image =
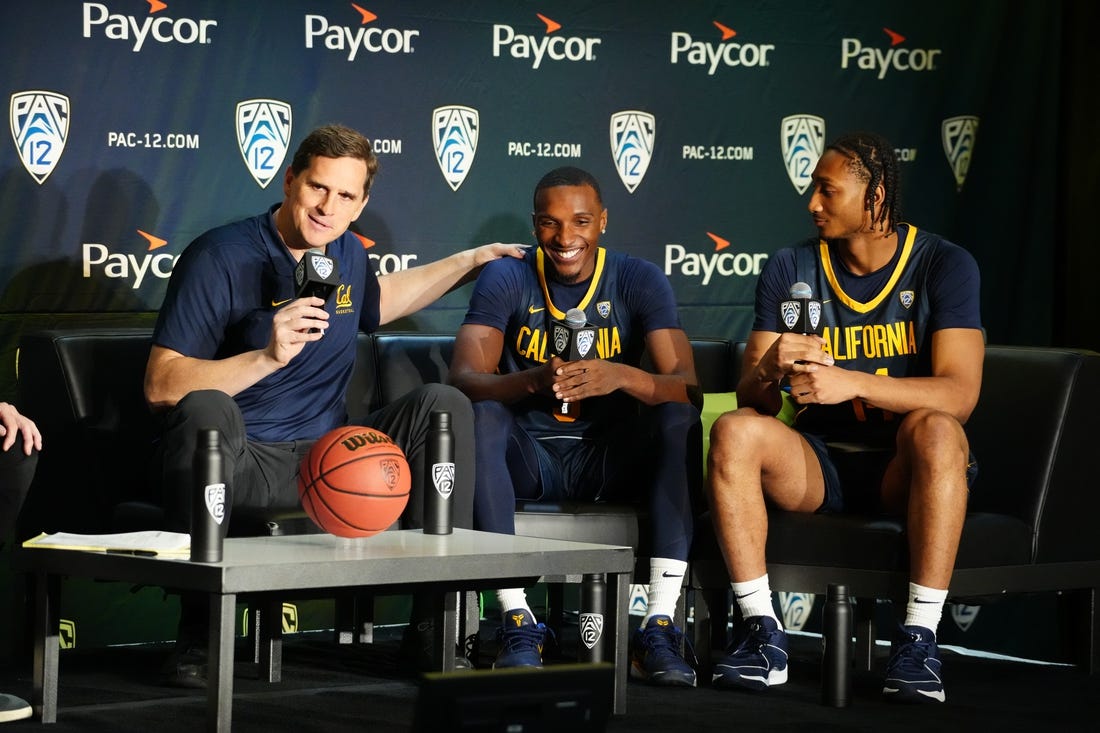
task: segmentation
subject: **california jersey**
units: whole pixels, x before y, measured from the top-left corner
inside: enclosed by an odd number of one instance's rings
[[[980,328],[979,305],[979,282],[977,266],[968,252],[934,234],[922,232],[910,225],[899,225],[896,256],[885,267],[866,276],[856,276],[846,271],[826,241],[813,241],[780,253],[769,263],[771,290],[776,290],[776,269],[790,271],[788,276],[811,285],[815,298],[822,301],[823,338],[838,367],[898,377],[927,376],[931,374],[931,333],[944,328]],[[825,436],[829,440],[873,440],[894,434],[898,416],[856,400],[838,405],[808,405],[798,413],[795,424],[798,429]],[[758,290],[757,325],[768,322],[761,319],[770,310],[770,324],[774,324],[778,303],[763,303]],[[775,330],[772,325],[759,330]]]
[[[523,259],[505,258],[489,263],[479,278],[464,322],[495,327],[505,335],[499,367],[501,373],[515,373],[545,364],[556,352],[551,334],[553,321],[564,321],[566,311],[574,307],[583,310],[588,324],[595,327],[594,357],[639,366],[645,347],[645,334],[653,330],[681,327],[672,292],[666,277],[652,263],[599,247],[593,276],[587,282],[566,286],[547,279],[542,249],[533,246]],[[534,435],[565,434],[594,436],[637,411],[637,401],[617,391],[603,397],[581,400],[580,417],[571,423],[558,420],[553,414],[557,403],[550,395],[533,395],[514,407],[522,425]]]

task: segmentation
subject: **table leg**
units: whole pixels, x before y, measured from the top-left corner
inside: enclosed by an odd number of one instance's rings
[[[626,699],[629,662],[628,649],[630,629],[628,604],[630,596],[630,583],[633,573],[618,573],[612,575],[608,584],[607,601],[612,611],[608,616],[608,627],[605,633],[613,640],[613,653],[611,659],[614,663],[615,675],[615,686],[613,702],[613,715],[626,715]]]
[[[259,671],[259,679],[269,682],[281,682],[282,644],[282,600],[261,600],[256,605],[256,612],[259,616],[257,632],[259,641],[258,665]]]
[[[433,668],[445,672],[453,672],[455,668],[455,650],[457,642],[457,632],[459,605],[459,592],[448,592],[435,595],[436,605],[434,612],[433,649],[432,654]]]
[[[39,714],[42,723],[55,723],[57,715],[60,638],[59,625],[60,576],[35,573],[35,598],[33,673],[32,705]]]
[[[207,728],[220,733],[229,733],[232,728],[232,710],[234,655],[234,630],[236,602],[236,595],[210,593],[209,597],[210,617],[210,627],[208,645]]]

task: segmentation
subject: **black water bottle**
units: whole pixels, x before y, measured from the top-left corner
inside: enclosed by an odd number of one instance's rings
[[[605,574],[583,575],[581,593],[581,612],[578,620],[581,645],[578,649],[578,661],[585,663],[597,663],[605,661],[603,638],[604,621],[606,616],[606,588],[607,580]]]
[[[846,707],[850,701],[851,682],[850,678],[851,666],[852,613],[846,585],[828,585],[823,615],[822,704],[834,707]]]
[[[424,520],[423,533],[436,535],[451,534],[453,529],[452,510],[452,495],[455,481],[454,442],[450,413],[445,411],[432,411],[425,455]]]
[[[200,429],[193,461],[193,473],[194,489],[192,499],[190,561],[208,563],[221,562],[223,555],[223,542],[227,526],[228,497],[220,445],[220,432],[215,429]]]

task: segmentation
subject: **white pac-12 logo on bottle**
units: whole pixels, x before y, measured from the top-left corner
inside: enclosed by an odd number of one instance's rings
[[[825,136],[825,121],[821,117],[804,114],[786,116],[781,122],[781,150],[789,178],[800,195],[810,187],[812,173],[824,152]]]
[[[655,142],[655,116],[649,113],[636,110],[624,110],[612,114],[610,121],[610,139],[611,151],[617,172],[629,193],[633,193],[643,179],[651,160]]]
[[[455,477],[455,464],[452,461],[432,464],[432,479],[433,485],[437,493],[444,499],[449,498],[453,490]]]
[[[604,618],[602,614],[592,613],[581,613],[579,620],[579,628],[581,640],[588,649],[593,649],[601,641],[604,625]]]
[[[22,163],[30,175],[41,185],[54,170],[62,154],[67,140],[70,120],[70,99],[63,94],[47,91],[35,90],[13,93],[10,99],[10,129]]]
[[[217,483],[204,486],[204,495],[205,505],[210,516],[215,520],[218,525],[222,524],[224,518],[225,502],[225,483]]]
[[[957,116],[946,119],[942,122],[942,138],[944,150],[956,182],[958,191],[962,189],[967,175],[975,143],[979,120],[978,116]]]
[[[444,178],[455,192],[462,185],[471,167],[477,148],[480,127],[478,110],[467,106],[451,105],[434,108],[432,115],[434,152]]]
[[[260,187],[264,188],[280,173],[288,148],[292,127],[292,110],[289,104],[275,99],[252,99],[238,102],[235,123],[239,148],[247,168]]]

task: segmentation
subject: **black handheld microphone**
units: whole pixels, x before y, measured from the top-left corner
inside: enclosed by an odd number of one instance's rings
[[[788,299],[780,302],[777,324],[777,331],[781,333],[788,332],[821,336],[823,332],[822,313],[822,302],[813,298],[812,291],[809,285],[803,282],[797,282],[791,286]]]
[[[339,282],[339,272],[336,260],[319,249],[310,249],[302,258],[295,269],[294,275],[296,290],[296,298],[315,296],[327,301]]]
[[[552,321],[552,342],[555,354],[567,361],[575,361],[595,357],[596,327],[588,326],[585,314],[580,308],[572,308],[567,311],[564,321]]]

